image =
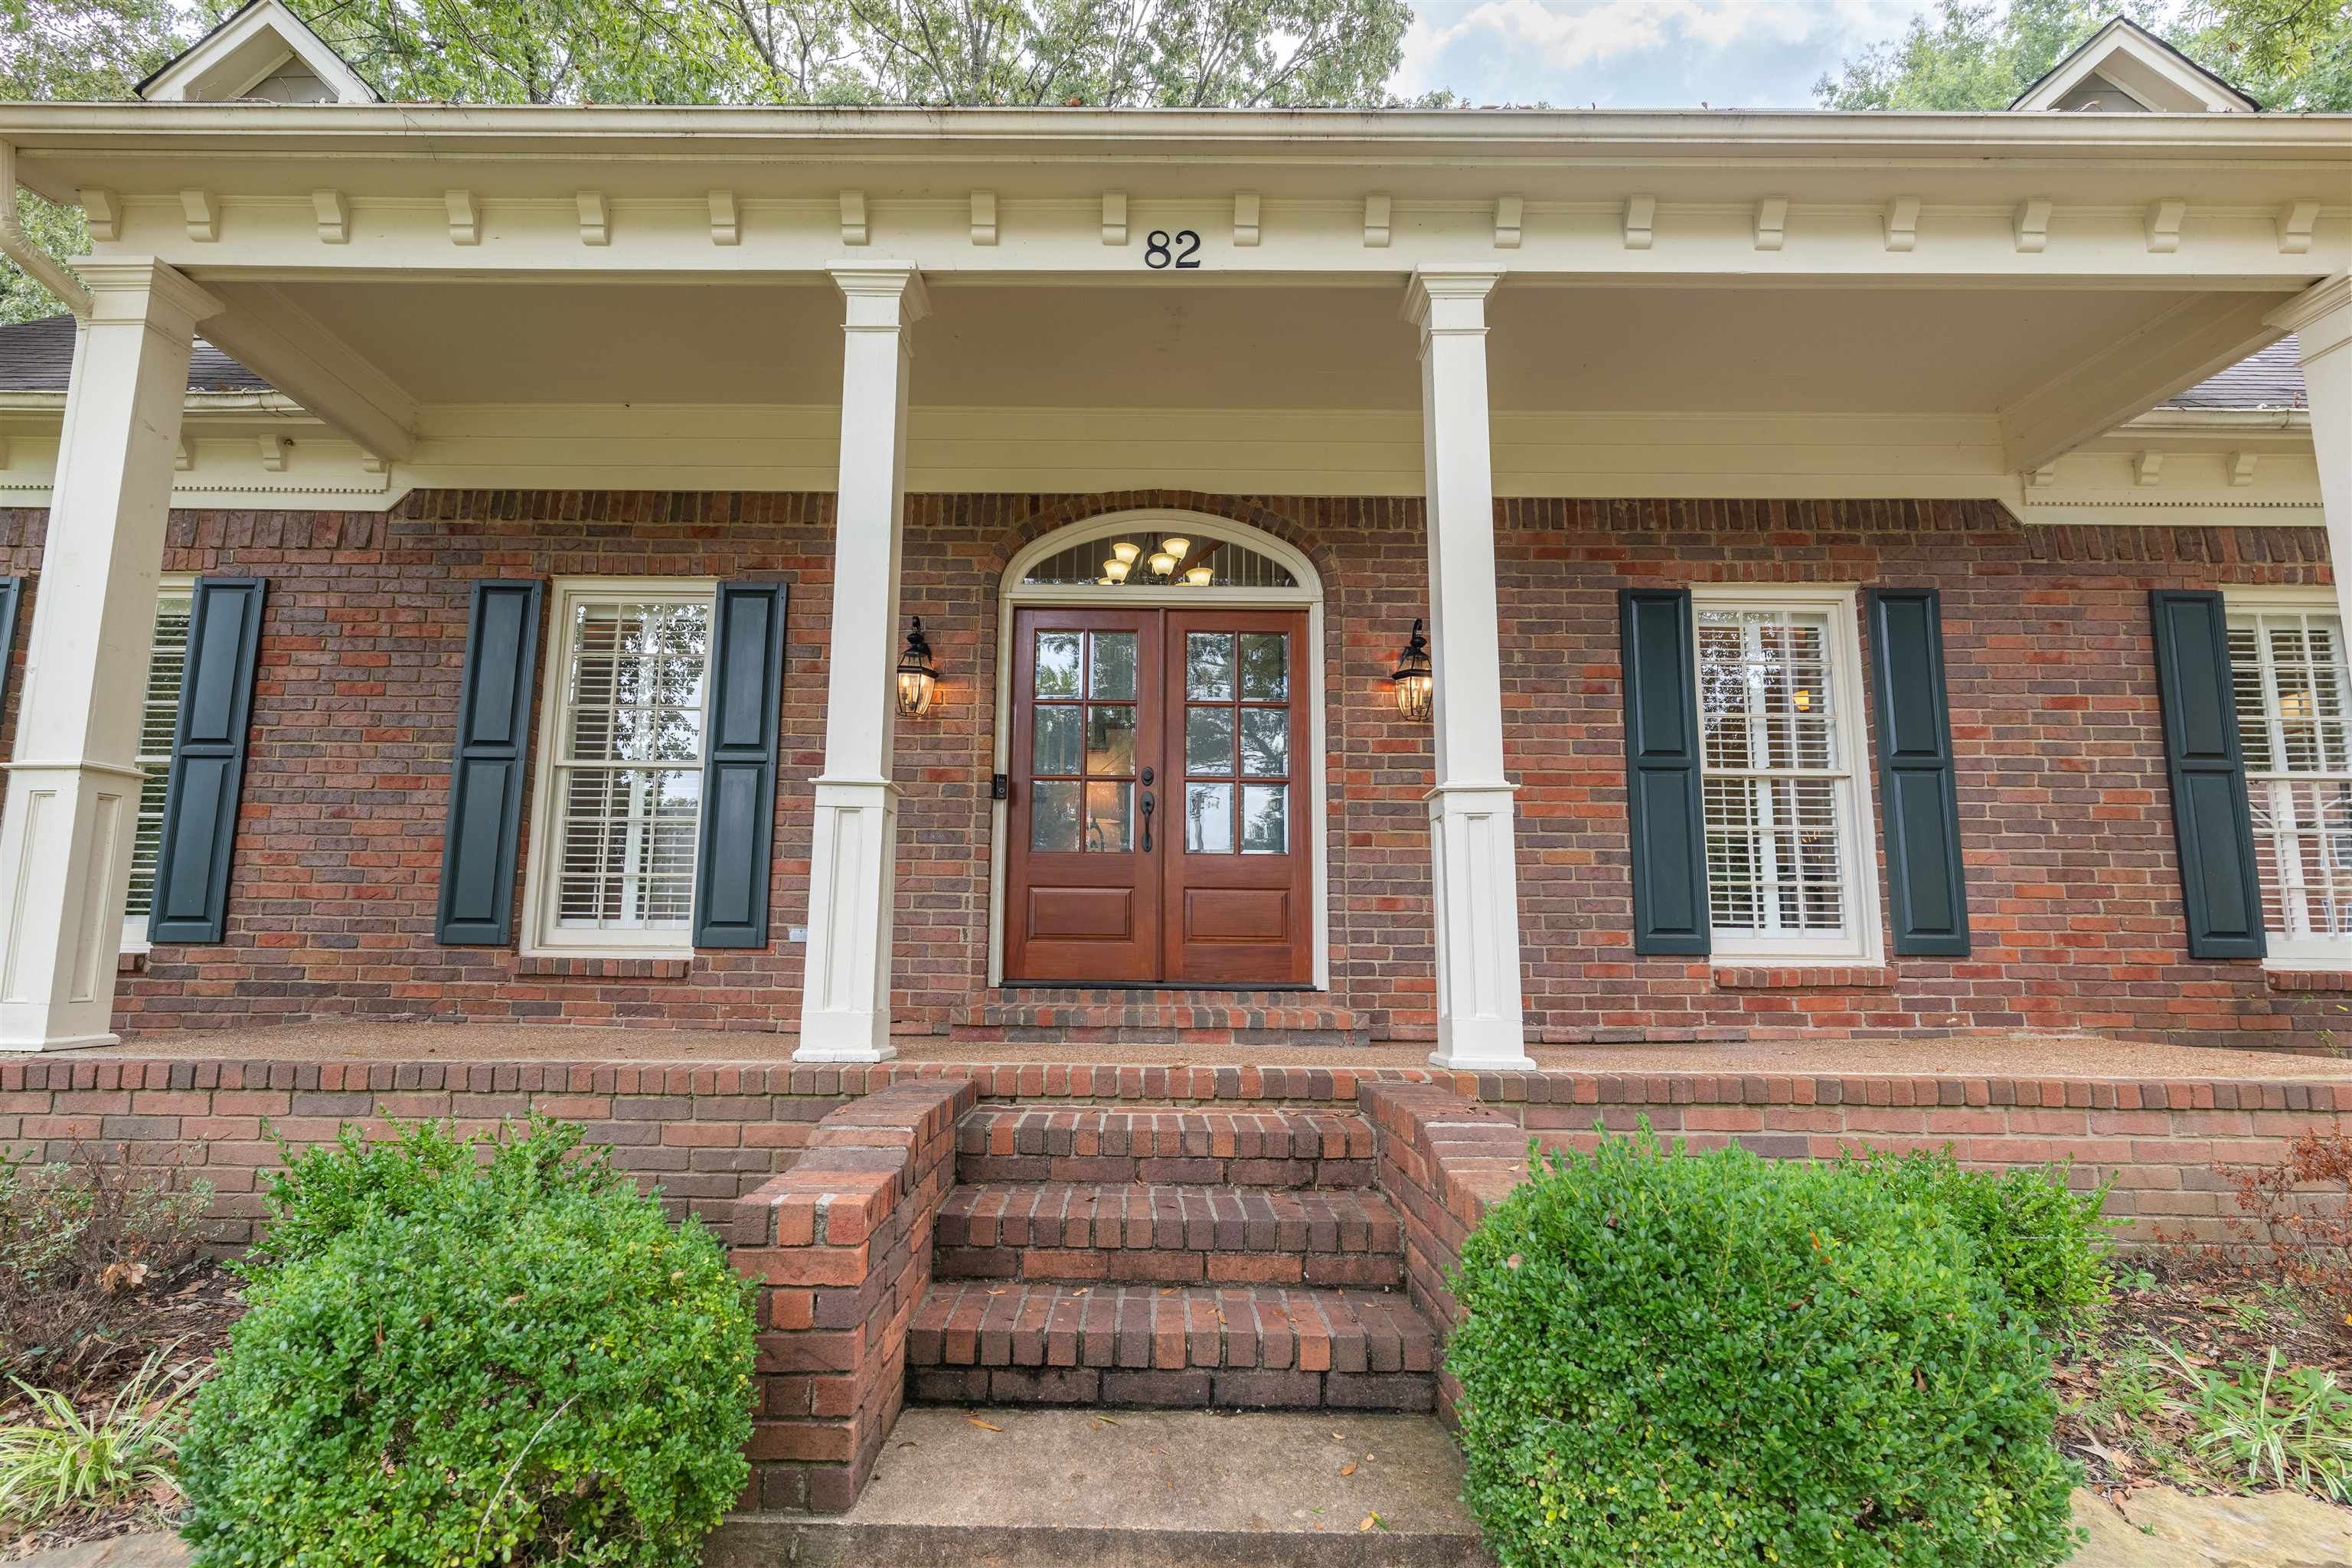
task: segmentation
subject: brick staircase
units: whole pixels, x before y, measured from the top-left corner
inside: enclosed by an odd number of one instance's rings
[[[1403,1228],[1389,1201],[1374,1189],[1372,1129],[1354,1109],[1224,1110],[1067,1104],[981,1104],[962,1114],[956,1131],[956,1179],[937,1216],[930,1285],[909,1321],[906,1355],[909,1397],[917,1403],[1086,1405],[1237,1409],[1311,1408],[1426,1412],[1435,1402],[1436,1335],[1403,1295]]]

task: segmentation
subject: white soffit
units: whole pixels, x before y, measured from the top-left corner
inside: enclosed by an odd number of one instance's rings
[[[2125,92],[2146,110],[2158,113],[2253,112],[2261,107],[2255,101],[2127,19],[2118,16],[2012,102],[2012,110],[2056,110],[2075,89],[2095,76]]]
[[[313,101],[303,78],[316,79],[324,100],[345,104],[379,102],[378,95],[281,0],[253,0],[143,81],[135,89],[143,100],[161,102],[228,102],[257,97],[289,100],[264,84],[290,81],[301,83],[292,101]]]

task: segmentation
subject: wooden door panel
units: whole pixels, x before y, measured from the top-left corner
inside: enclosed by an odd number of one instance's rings
[[[1005,974],[1008,982],[1133,984],[1160,978],[1161,860],[1148,847],[1144,780],[1160,764],[1160,611],[1024,608],[1014,617],[1009,783]]]
[[[1127,888],[1066,888],[1032,886],[1028,890],[1026,929],[1032,940],[1049,939],[1062,942],[1125,943],[1136,936],[1136,891]]]
[[[1307,694],[1307,617],[1303,612],[1202,609],[1168,611],[1162,659],[1166,712],[1163,748],[1163,974],[1177,984],[1295,985],[1311,983],[1311,850],[1314,748]]]
[[[1290,900],[1286,889],[1184,889],[1181,939],[1188,944],[1286,942],[1289,928]]]

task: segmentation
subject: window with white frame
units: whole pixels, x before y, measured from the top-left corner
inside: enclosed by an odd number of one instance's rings
[[[562,950],[635,951],[688,948],[702,787],[714,590],[709,583],[585,581],[558,583],[542,734],[530,927],[539,946]]]
[[[170,767],[192,615],[193,579],[166,577],[160,590],[135,763],[145,774],[135,820],[129,890],[125,909],[123,947],[133,952],[146,948]]]
[[[2352,718],[2347,711],[2347,668],[2342,625],[2331,600],[2263,602],[2232,597],[2229,601],[2230,655],[2267,943],[2272,958],[2352,963]]]
[[[1855,761],[1864,745],[1855,609],[1851,592],[1743,587],[1694,592],[1702,744],[1702,790],[1713,946],[1717,954],[1780,960],[1858,960],[1875,955],[1877,925],[1866,795]]]

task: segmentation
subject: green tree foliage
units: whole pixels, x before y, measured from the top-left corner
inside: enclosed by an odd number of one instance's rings
[[[488,103],[1208,106],[1382,104],[1412,15],[1404,0],[289,0],[295,9],[369,82],[393,100]],[[240,2],[207,0],[194,12],[166,0],[0,0],[0,98],[115,101]],[[28,226],[44,247],[63,259],[87,247],[80,215],[27,197]],[[13,267],[0,262],[0,323],[56,313],[58,302]]]
[[[1815,85],[1821,106],[1839,110],[2000,110],[2116,15],[2129,16],[2273,110],[2352,110],[2352,5],[2344,0],[2191,0],[2184,6],[2154,0],[1937,0],[1934,8],[1915,16],[1904,37],[1850,58]]]
[[[2178,47],[2273,110],[2352,111],[2352,5],[2344,0],[2193,0],[2183,17],[2188,30],[2171,38]]]

